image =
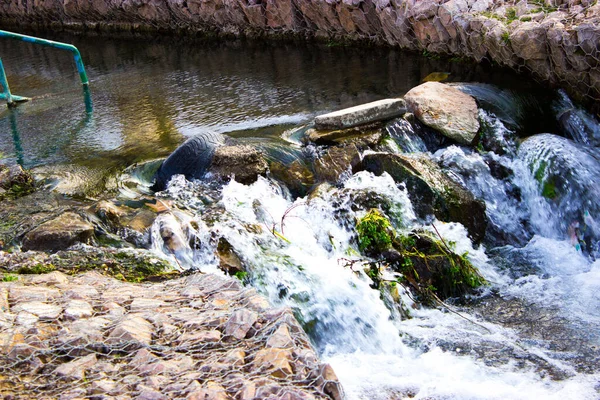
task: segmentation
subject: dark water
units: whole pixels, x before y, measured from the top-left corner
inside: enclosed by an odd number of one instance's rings
[[[455,61],[435,59],[388,49],[335,47],[314,44],[246,42],[181,42],[174,38],[120,40],[47,34],[46,38],[73,43],[81,50],[90,80],[93,113],[86,113],[81,88],[71,55],[66,52],[5,39],[0,42],[0,56],[4,62],[12,93],[34,98],[11,112],[0,105],[0,151],[2,157],[17,161],[26,167],[68,165],[106,174],[142,160],[165,156],[186,138],[208,129],[236,136],[275,140],[285,129],[310,122],[316,114],[383,98],[401,96],[430,73],[438,71],[450,72],[450,81],[485,82],[520,91],[540,93],[540,98],[549,95],[528,80],[502,70]]]

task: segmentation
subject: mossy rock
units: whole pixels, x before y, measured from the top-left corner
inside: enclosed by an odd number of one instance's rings
[[[4,165],[0,165],[0,200],[3,200],[7,198],[16,198],[24,196],[35,191],[35,182],[31,173],[23,169],[18,165],[8,166]]]
[[[356,226],[359,249],[366,255],[378,260],[369,264],[365,271],[373,282],[372,288],[381,288],[384,283],[381,271],[382,265],[402,274],[401,283],[411,288],[418,301],[424,304],[433,305],[439,299],[462,296],[487,283],[477,269],[468,259],[466,254],[458,254],[453,250],[452,245],[440,237],[436,237],[430,232],[422,231],[401,235],[394,230],[389,221],[379,210],[373,209],[358,221]]]
[[[478,199],[470,192],[442,171],[439,165],[425,154],[413,154],[407,155],[384,153],[374,153],[365,155],[361,163],[355,168],[353,172],[364,170],[380,175],[385,172],[391,175],[396,182],[403,182],[406,186],[409,197],[417,214],[422,218],[432,214],[442,221],[447,222],[458,222],[465,226],[471,238],[475,243],[479,243],[484,238],[487,226],[486,206],[484,202]]]
[[[125,250],[102,248],[87,248],[83,250],[71,251],[60,251],[54,254],[39,252],[16,253],[7,255],[0,264],[0,271],[9,274],[38,274],[59,271],[72,275],[92,270],[117,279],[130,282],[152,281],[169,279],[180,275],[168,261],[157,257],[145,250]]]
[[[477,269],[468,259],[466,254],[458,254],[452,249],[452,245],[428,232],[412,232],[408,235],[398,237],[394,244],[394,249],[400,253],[402,259],[393,263],[393,268],[401,273],[420,298],[420,302],[428,304],[436,301],[432,294],[442,300],[453,297],[460,297],[487,283]]]

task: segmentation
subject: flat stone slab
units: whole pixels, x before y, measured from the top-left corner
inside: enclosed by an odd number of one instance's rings
[[[322,115],[316,117],[314,122],[316,129],[341,129],[348,128],[394,118],[402,115],[407,112],[405,100],[399,99],[385,99],[345,109]]]

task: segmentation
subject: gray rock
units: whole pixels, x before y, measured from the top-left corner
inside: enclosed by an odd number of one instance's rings
[[[157,299],[135,298],[132,302],[130,306],[130,312],[134,313],[155,310],[161,307],[164,307],[167,303],[161,300]]]
[[[68,277],[63,273],[59,271],[54,271],[52,272],[33,276],[31,279],[31,284],[42,285],[59,285],[68,283]]]
[[[9,311],[8,294],[8,289],[6,288],[0,288],[0,312],[7,312]]]
[[[211,165],[207,171],[217,176],[224,178],[234,177],[235,181],[245,184],[250,184],[256,181],[259,176],[265,176],[268,170],[268,166],[266,161],[262,152],[253,146],[245,145],[238,145],[236,146],[223,146],[219,147],[215,150]]]
[[[225,335],[232,336],[237,339],[241,340],[245,338],[252,325],[257,321],[258,317],[257,313],[246,309],[242,309],[234,312],[227,322],[225,326]]]
[[[269,338],[266,343],[267,347],[286,349],[284,348],[290,348],[294,346],[294,342],[290,334],[287,324],[281,324],[278,328]]]
[[[17,324],[23,326],[32,326],[39,321],[39,317],[36,315],[26,311],[22,311],[17,314],[16,321]]]
[[[113,345],[129,347],[134,347],[149,346],[152,340],[153,326],[146,320],[140,316],[136,315],[128,315],[112,330],[107,340],[107,343]]]
[[[19,312],[24,311],[34,315],[43,320],[53,320],[59,317],[62,311],[62,307],[38,301],[33,301],[31,302],[27,302],[19,303],[11,309],[15,312]]]
[[[57,251],[66,249],[76,243],[87,243],[94,236],[94,227],[77,214],[71,212],[67,212],[54,219],[46,222],[26,234],[23,240],[23,250]]]
[[[66,319],[75,320],[83,318],[88,318],[92,316],[94,312],[92,307],[87,301],[81,300],[71,300],[67,305],[64,311],[64,316]]]
[[[96,364],[97,359],[95,354],[91,354],[82,358],[76,359],[70,362],[61,365],[55,369],[54,373],[58,375],[68,379],[81,380],[85,378],[85,372]]]
[[[13,303],[21,302],[38,301],[44,302],[54,300],[60,297],[60,291],[57,289],[42,287],[16,286],[11,286],[9,293],[9,300]]]
[[[315,127],[318,129],[340,129],[349,128],[357,126],[390,119],[400,116],[406,112],[406,106],[403,99],[385,99],[337,111],[319,116],[315,118]]]
[[[468,145],[473,142],[480,128],[477,105],[474,98],[449,85],[437,82],[427,82],[410,90],[405,96],[407,108],[424,124],[439,131],[446,136],[458,143]]]

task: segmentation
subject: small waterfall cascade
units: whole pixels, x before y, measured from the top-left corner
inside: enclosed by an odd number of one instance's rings
[[[598,183],[600,164],[596,150],[552,134],[534,135],[517,146],[513,131],[491,112],[482,112],[490,136],[506,150],[500,154],[453,146],[440,149],[432,157],[450,176],[486,202],[489,225],[485,242],[475,247],[461,224],[418,219],[405,189],[384,172],[380,177],[364,171],[352,175],[336,186],[321,184],[305,197],[293,198],[285,185],[261,176],[256,183],[245,185],[232,181],[219,187],[210,182],[189,182],[177,175],[160,196],[173,200],[173,208],[160,215],[152,229],[153,249],[175,258],[182,267],[219,273],[218,242],[225,239],[247,270],[241,279],[261,291],[276,306],[290,307],[310,337],[323,360],[333,365],[350,399],[416,398],[421,399],[597,399],[600,375],[594,368],[600,342],[600,265],[593,242],[597,240]],[[410,292],[398,284],[396,298],[374,288],[366,267],[371,260],[359,254],[355,224],[376,202],[397,231],[427,230],[438,233],[476,266],[489,283],[482,291],[458,303],[435,308],[423,307],[414,302]],[[386,128],[397,152],[426,151],[425,145],[406,120],[396,120]],[[389,306],[395,301],[402,303],[403,313]],[[577,232],[573,227],[573,220],[580,222]],[[394,273],[384,278],[395,281]]]

